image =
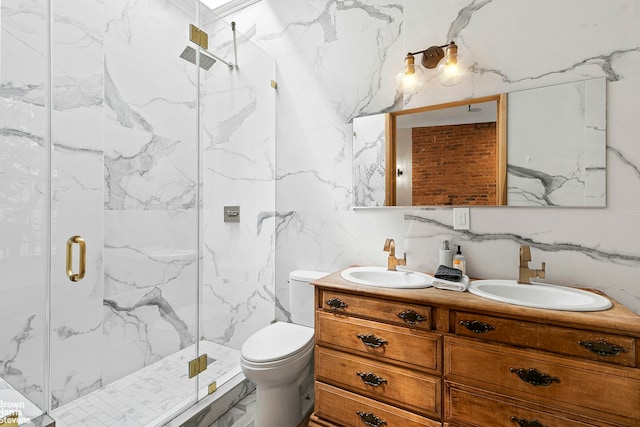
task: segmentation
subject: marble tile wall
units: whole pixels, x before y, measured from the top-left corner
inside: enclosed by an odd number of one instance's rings
[[[253,41],[277,59],[279,84],[277,125],[276,246],[276,282],[278,318],[289,319],[286,278],[289,270],[301,268],[331,271],[361,263],[385,264],[384,237],[396,238],[400,251],[407,251],[409,268],[431,271],[436,267],[439,242],[445,238],[463,246],[469,273],[477,277],[514,278],[517,273],[518,248],[521,243],[532,246],[533,265],[545,260],[548,280],[561,284],[580,284],[601,289],[636,312],[640,312],[640,249],[640,197],[640,153],[637,142],[638,128],[636,100],[640,94],[640,16],[636,2],[629,0],[510,1],[506,0],[432,0],[378,1],[306,0],[293,3],[285,0],[264,0],[234,17],[255,27]],[[452,212],[449,208],[352,210],[351,137],[351,119],[356,116],[580,80],[607,77],[607,207],[602,209],[472,208],[470,231],[452,230]],[[395,77],[407,52],[418,50],[455,39],[472,72],[459,86],[442,87],[431,74],[420,92],[406,97],[395,91]]]
[[[255,45],[244,33],[250,30],[239,23],[236,36],[238,68],[233,70],[221,63],[215,64],[211,70],[201,74],[201,128],[203,180],[203,285],[201,299],[202,306],[200,324],[201,337],[239,350],[248,336],[271,322],[275,316],[274,256],[275,240],[275,104],[276,92],[271,86],[271,81],[275,79],[276,61]],[[235,62],[232,33],[229,24],[220,20],[206,8],[201,8],[201,27],[210,34],[210,51],[228,62]],[[223,223],[224,206],[240,206],[240,223]]]

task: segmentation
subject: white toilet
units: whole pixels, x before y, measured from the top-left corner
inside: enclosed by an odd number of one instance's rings
[[[321,272],[298,270],[289,274],[289,298],[292,323],[276,322],[258,331],[248,338],[241,348],[241,369],[246,377],[256,384],[256,412],[255,427],[296,427],[302,420],[303,416],[300,403],[299,386],[312,371],[312,358],[314,346],[314,287],[309,282],[329,274]]]

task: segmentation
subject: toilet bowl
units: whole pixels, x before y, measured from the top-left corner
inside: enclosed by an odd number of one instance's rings
[[[312,359],[314,346],[313,311],[313,286],[309,282],[323,276],[328,273],[298,270],[289,275],[291,318],[294,323],[276,322],[251,335],[242,346],[240,365],[245,377],[256,384],[256,412],[255,427],[296,427],[304,417],[300,403],[300,385],[312,372]]]

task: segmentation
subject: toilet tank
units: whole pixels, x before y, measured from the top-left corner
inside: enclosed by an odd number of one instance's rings
[[[289,273],[289,305],[291,312],[291,319],[293,323],[310,327],[314,327],[314,286],[310,282],[325,276],[330,273],[305,270],[297,270]]]

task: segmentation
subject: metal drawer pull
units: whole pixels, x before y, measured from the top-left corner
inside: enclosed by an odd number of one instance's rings
[[[360,372],[356,372],[356,373],[362,380],[366,385],[369,385],[377,387],[383,384],[384,383],[388,383],[386,379],[382,378],[371,372],[366,373]]]
[[[546,427],[538,421],[536,420],[530,420],[530,421],[523,419],[518,418],[512,415],[511,420],[511,421],[516,422],[519,426],[524,427]]]
[[[356,412],[360,417],[363,422],[367,425],[373,427],[379,427],[388,423],[372,413],[368,412],[366,412],[356,411]]]
[[[548,386],[555,382],[560,382],[560,379],[556,377],[552,377],[546,374],[541,373],[536,368],[524,369],[522,368],[518,369],[514,368],[510,368],[510,372],[515,374],[523,381],[536,386]]]
[[[481,322],[477,320],[468,321],[470,320],[463,320],[458,323],[474,333],[479,334],[486,333],[496,329],[495,327],[489,324]]]
[[[348,304],[344,303],[343,301],[336,297],[333,298],[328,300],[327,299],[326,304],[333,310],[338,311],[343,310],[348,307]]]
[[[383,339],[377,337],[373,334],[366,334],[368,335],[361,334],[357,334],[357,337],[362,341],[364,345],[369,347],[378,348],[382,346],[383,345],[387,344],[387,341]]]
[[[410,324],[418,324],[426,320],[426,318],[422,316],[418,313],[411,309],[409,309],[397,314],[399,315],[396,315],[401,318],[405,323]]]
[[[615,356],[623,352],[628,352],[625,348],[618,346],[614,344],[610,344],[603,340],[599,340],[595,342],[591,341],[579,341],[578,344],[584,347],[593,353],[602,356]]]
[[[81,237],[76,235],[69,238],[66,243],[66,273],[68,278],[73,282],[78,282],[84,278],[86,270],[86,245],[85,240]],[[79,269],[78,273],[73,273],[72,258],[72,248],[74,244],[78,244],[79,248]]]

